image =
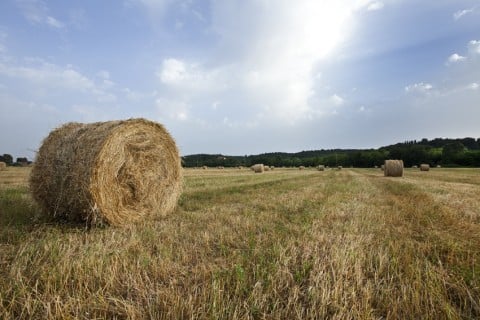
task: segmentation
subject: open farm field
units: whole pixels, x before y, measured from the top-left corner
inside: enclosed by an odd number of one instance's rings
[[[28,176],[30,168],[9,168],[0,172],[0,319],[362,319],[480,319],[480,169],[431,169],[428,173],[406,168],[403,178],[385,178],[379,169],[307,170],[283,169],[257,174],[247,169],[186,169],[184,191],[175,212],[163,219],[145,221],[127,228],[94,228],[48,221],[41,217],[28,192]]]

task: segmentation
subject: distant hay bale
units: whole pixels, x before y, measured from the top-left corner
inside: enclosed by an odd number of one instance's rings
[[[270,170],[274,170],[275,168],[275,166],[270,166]]]
[[[441,165],[437,165],[436,168],[441,168]]]
[[[206,166],[202,166],[202,169],[205,170],[209,167]]]
[[[268,165],[264,165],[264,171],[270,171],[270,167]]]
[[[342,170],[344,168],[342,166],[338,166],[337,169],[338,170]]]
[[[384,168],[384,176],[389,177],[402,177],[404,168],[403,160],[385,160]]]
[[[219,170],[223,170],[224,168],[224,166],[219,166],[217,167]]]
[[[420,167],[420,171],[429,171],[430,169],[430,165],[428,164],[421,164]]]
[[[263,173],[264,171],[264,165],[262,164],[256,164],[252,166],[253,171],[256,173]]]
[[[317,165],[317,170],[320,171],[324,171],[325,170],[325,166],[323,165],[319,165],[318,167]]]
[[[0,162],[0,171],[3,170],[5,170],[7,166],[5,162]]]
[[[37,154],[36,160],[30,176],[30,188],[34,198],[43,209],[44,214],[72,221],[83,221],[89,225],[106,224],[117,226],[123,226],[151,216],[163,216],[174,210],[182,189],[182,170],[179,153],[175,142],[165,128],[160,124],[143,119],[131,119],[122,121],[99,122],[90,124],[68,123],[52,131],[44,141]]]
[[[376,165],[373,167],[376,169],[378,169],[378,166]]]
[[[299,170],[304,170],[305,168],[305,166],[299,166]]]
[[[416,165],[412,165],[412,168],[417,169],[419,167]]]

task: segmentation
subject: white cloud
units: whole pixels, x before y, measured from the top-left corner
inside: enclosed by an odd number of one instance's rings
[[[431,84],[427,83],[419,82],[421,83],[416,83],[405,87],[405,91],[408,93],[427,93],[433,89],[433,87]]]
[[[474,8],[470,8],[472,9],[468,9],[460,10],[454,13],[453,16],[454,20],[458,20],[464,16],[466,15],[474,12]]]
[[[94,82],[74,69],[70,66],[62,67],[39,60],[41,62],[36,65],[31,66],[13,65],[8,65],[0,63],[0,74],[13,78],[19,78],[41,86],[45,88],[66,88],[74,90],[87,90],[95,88]]]
[[[452,54],[448,59],[448,63],[455,63],[463,61],[465,61],[467,58],[456,53]]]
[[[335,93],[332,97],[331,95],[330,101],[336,106],[340,106],[344,104],[345,100],[341,97],[336,94]]]
[[[166,99],[167,98],[156,98],[155,105],[157,110],[160,116],[162,121],[170,120],[174,120],[185,121],[189,119],[189,108],[186,102],[182,101]]]
[[[45,21],[49,26],[60,29],[64,27],[64,24],[56,19],[50,16],[47,16]]]
[[[478,90],[480,87],[480,85],[479,84],[474,82],[475,83],[471,83],[468,87],[469,89],[474,90]]]
[[[367,10],[370,11],[374,11],[382,9],[384,7],[384,3],[379,1],[376,1],[368,5]]]
[[[480,40],[471,40],[468,45],[469,51],[473,54],[480,54]]]
[[[31,23],[35,25],[45,25],[49,26],[53,28],[60,29],[64,28],[65,24],[60,21],[49,14],[49,9],[44,1],[38,0],[15,0],[22,13],[25,18]]]

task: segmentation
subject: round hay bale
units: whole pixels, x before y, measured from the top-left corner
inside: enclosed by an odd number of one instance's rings
[[[272,170],[272,172],[275,168],[275,166],[270,166],[270,170]]]
[[[99,122],[90,124],[68,123],[52,131],[40,147],[30,178],[30,188],[34,198],[40,205],[46,215],[74,221],[82,221],[90,225],[107,224],[117,226],[123,226],[151,216],[163,216],[173,211],[182,190],[182,169],[179,153],[175,142],[165,128],[160,124],[143,119],[131,119],[122,121]]]
[[[0,171],[3,170],[5,170],[7,166],[5,162],[0,162]]]
[[[437,165],[436,168],[441,168],[441,165]]]
[[[376,169],[378,169],[378,166],[376,165],[373,167]]]
[[[385,168],[384,172],[384,176],[389,177],[402,177],[404,168],[403,160],[385,160],[384,168]]]
[[[319,165],[317,168],[318,171],[324,171],[325,170],[325,166],[323,165]]]
[[[299,170],[304,170],[305,168],[305,166],[299,166]]]
[[[337,168],[338,170],[342,170],[344,168],[342,166],[338,166]]]
[[[416,165],[412,165],[413,170],[414,169],[417,169],[419,167]]]
[[[222,170],[224,169],[224,166],[218,166],[217,169]]]
[[[256,164],[252,166],[253,171],[256,173],[263,173],[264,171],[264,165],[262,164]]]
[[[430,165],[428,164],[421,164],[420,167],[420,171],[429,171],[430,169]]]
[[[207,166],[202,166],[203,171],[204,170],[207,170]]]
[[[264,171],[270,171],[270,167],[268,165],[264,165]]]

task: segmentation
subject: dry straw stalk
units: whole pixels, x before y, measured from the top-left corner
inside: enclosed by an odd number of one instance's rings
[[[385,160],[384,169],[384,176],[389,177],[402,177],[403,175],[404,165],[403,160]]]
[[[116,226],[126,225],[150,216],[163,216],[174,210],[182,189],[182,172],[179,152],[173,139],[162,125],[143,119],[131,119],[123,121],[100,122],[88,124],[68,123],[52,131],[40,147],[30,178],[30,187],[34,198],[42,207],[45,214],[73,221],[84,221],[88,224],[101,224],[105,223]]]

